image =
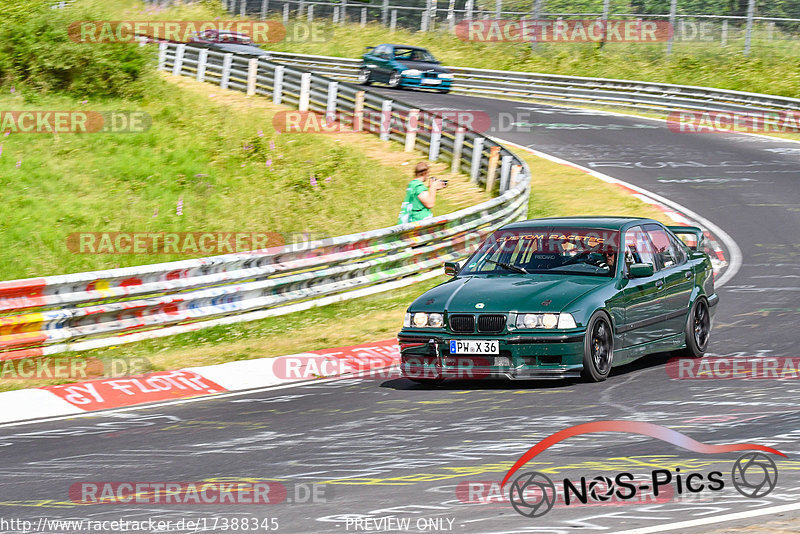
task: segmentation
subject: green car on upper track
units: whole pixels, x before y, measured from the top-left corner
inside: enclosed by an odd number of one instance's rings
[[[707,347],[713,313],[717,303],[711,259],[702,251],[703,231],[695,226],[668,227],[652,219],[624,217],[575,217],[530,220],[509,224],[492,233],[463,264],[445,263],[445,272],[453,277],[418,297],[408,309],[399,336],[402,375],[418,382],[437,383],[448,377],[461,378],[504,377],[513,379],[582,377],[590,381],[605,381],[613,366],[625,364],[650,353],[677,350],[688,357],[703,357]]]

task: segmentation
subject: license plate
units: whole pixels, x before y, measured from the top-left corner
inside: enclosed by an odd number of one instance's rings
[[[423,79],[421,83],[424,84],[434,85],[441,84],[441,80],[435,79]]]
[[[499,355],[499,341],[495,340],[450,340],[450,354],[474,354]]]

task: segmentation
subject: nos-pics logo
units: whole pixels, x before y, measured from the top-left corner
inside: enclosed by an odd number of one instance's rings
[[[708,491],[713,492],[723,490],[726,486],[725,474],[721,471],[699,472],[683,472],[678,467],[673,471],[662,469],[653,470],[647,480],[635,479],[633,474],[626,472],[617,473],[614,477],[600,476],[590,479],[583,477],[577,480],[564,479],[558,484],[541,472],[527,471],[517,475],[509,485],[509,499],[515,510],[523,516],[534,518],[544,516],[558,501],[566,505],[608,501],[614,499],[623,501],[636,498],[641,492],[652,491],[653,496],[666,493],[676,495]],[[652,437],[700,454],[715,454],[749,450],[735,461],[728,480],[741,495],[751,498],[763,498],[776,487],[778,472],[775,462],[763,452],[786,457],[786,455],[772,448],[755,444],[710,445],[699,442],[681,433],[655,424],[630,421],[599,421],[570,427],[545,438],[523,454],[507,473],[501,484],[502,487],[529,461],[552,445],[573,436],[601,432],[624,432]]]

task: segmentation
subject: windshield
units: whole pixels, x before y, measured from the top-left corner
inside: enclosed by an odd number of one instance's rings
[[[245,34],[230,32],[219,32],[217,39],[218,42],[229,43],[242,44],[246,44],[248,45],[253,44],[249,36]]]
[[[614,230],[578,227],[538,227],[540,228],[505,230],[496,232],[489,237],[470,258],[459,275],[501,273],[529,274],[534,273],[592,275],[594,276],[615,276],[619,249],[619,232]]]
[[[435,58],[427,50],[421,49],[395,48],[395,58],[413,61],[430,62],[437,62]]]

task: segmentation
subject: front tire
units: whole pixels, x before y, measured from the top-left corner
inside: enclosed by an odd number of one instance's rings
[[[613,361],[613,332],[610,319],[603,311],[596,311],[590,318],[584,340],[584,351],[582,376],[588,382],[600,382],[606,380],[610,372]]]
[[[710,332],[710,316],[708,304],[705,298],[700,297],[696,299],[688,316],[685,328],[686,348],[679,352],[681,356],[695,358],[700,358],[704,356],[707,348]]]
[[[387,84],[392,88],[396,88],[400,87],[400,84],[402,80],[402,75],[397,71],[392,71],[389,77]]]
[[[366,67],[362,67],[358,73],[357,80],[358,84],[367,86],[371,85],[372,81],[372,74],[370,70]]]

